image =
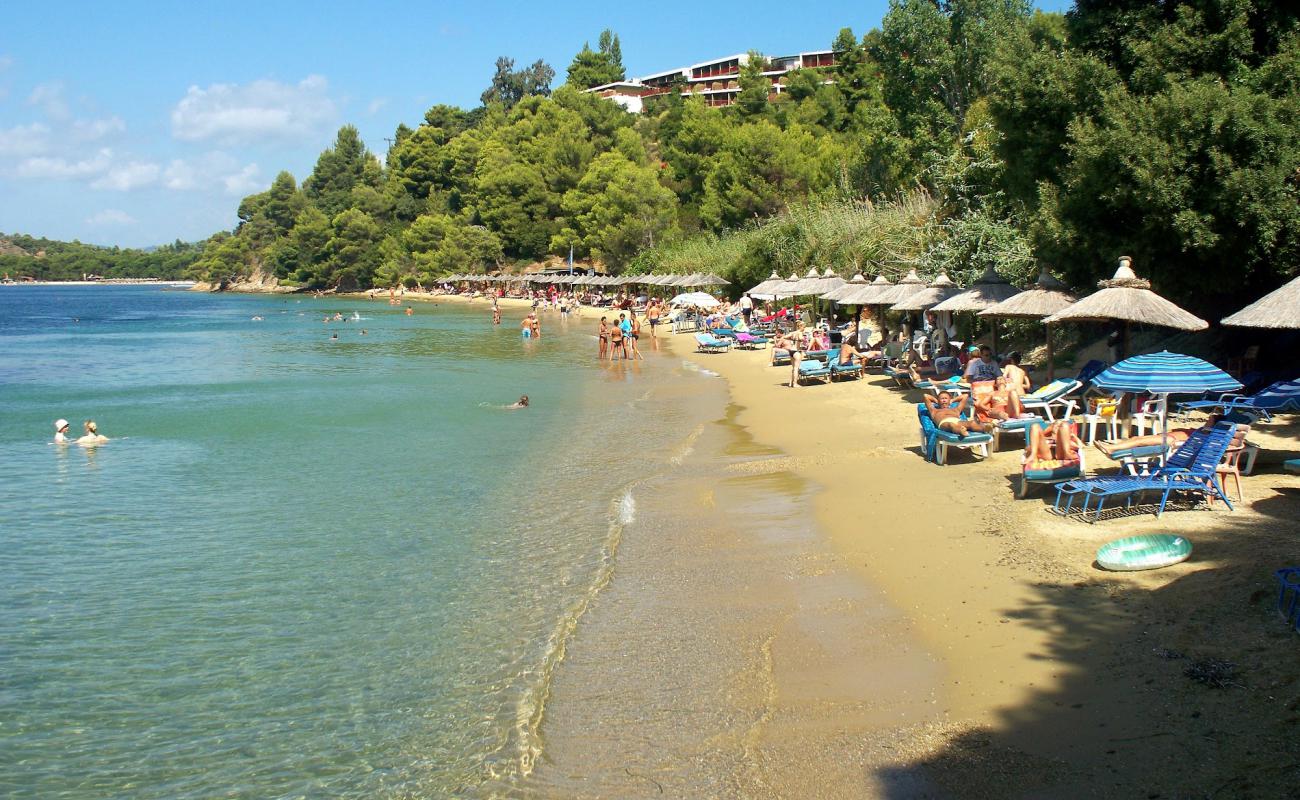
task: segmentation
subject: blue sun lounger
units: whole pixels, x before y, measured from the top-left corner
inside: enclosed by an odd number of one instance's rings
[[[1183,410],[1217,411],[1223,414],[1238,412],[1246,414],[1256,419],[1271,420],[1271,414],[1292,411],[1300,411],[1300,379],[1273,383],[1249,397],[1238,394],[1223,394],[1216,400],[1202,400],[1179,403],[1179,408]]]
[[[797,382],[802,384],[807,380],[823,380],[829,382],[832,378],[832,370],[828,363],[814,358],[806,358],[799,363]]]
[[[1127,506],[1131,506],[1133,495],[1149,492],[1161,492],[1161,497],[1156,516],[1162,514],[1171,493],[1175,491],[1188,491],[1222,499],[1230,510],[1234,507],[1227,498],[1217,475],[1217,469],[1233,440],[1236,424],[1220,422],[1211,429],[1198,429],[1177,449],[1164,466],[1145,476],[1108,476],[1064,483],[1059,487],[1054,509],[1060,514],[1070,514],[1075,496],[1082,498],[1081,510],[1086,517],[1091,503],[1095,501],[1093,521],[1098,520],[1107,497],[1120,495],[1128,496]]]
[[[983,457],[989,457],[989,446],[993,438],[989,433],[970,433],[963,437],[956,433],[938,428],[924,402],[917,406],[921,430],[922,451],[926,460],[941,465],[946,464],[949,449],[954,447],[974,451],[979,451]],[[969,410],[963,413],[963,419],[968,418]]]
[[[731,340],[720,339],[709,334],[703,333],[698,333],[694,335],[697,342],[697,352],[726,352],[731,348],[732,344]]]

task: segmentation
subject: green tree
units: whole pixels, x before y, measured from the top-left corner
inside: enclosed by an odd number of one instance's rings
[[[504,56],[497,58],[494,76],[490,86],[481,94],[481,102],[486,106],[497,103],[509,109],[524,98],[531,96],[546,96],[550,94],[550,84],[555,74],[554,70],[542,60],[538,60],[528,67],[518,71],[514,70],[514,60]]]
[[[565,195],[562,204],[566,222],[563,229],[552,237],[550,247],[553,252],[566,252],[571,244],[580,252],[589,253],[617,270],[623,268],[643,249],[653,247],[674,224],[676,213],[676,196],[658,182],[657,170],[644,163],[644,152],[640,161],[619,150],[605,153],[594,160],[579,185]],[[624,147],[631,149],[632,141],[624,137]]]
[[[621,49],[617,35],[606,29],[600,35],[599,50],[593,51],[586,42],[568,68],[566,84],[579,89],[585,89],[625,80],[625,72],[621,59]]]
[[[332,235],[325,249],[329,268],[329,279],[333,285],[343,290],[352,290],[371,285],[374,272],[380,262],[377,245],[382,238],[382,229],[373,217],[360,210],[349,208],[336,215],[331,223]]]
[[[737,81],[740,90],[732,107],[742,119],[762,116],[768,109],[768,98],[771,91],[771,80],[763,74],[767,65],[765,57],[757,51],[750,51],[746,62],[741,66]]]
[[[353,187],[359,184],[379,185],[378,163],[361,141],[359,132],[352,124],[340,128],[334,146],[321,153],[312,174],[304,183],[304,192],[321,210],[331,217],[348,207]]]

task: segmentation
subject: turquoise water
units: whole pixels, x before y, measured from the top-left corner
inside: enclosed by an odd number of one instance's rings
[[[700,380],[658,353],[633,366],[595,364],[592,317],[563,325],[550,314],[541,341],[521,342],[513,314],[496,330],[485,307],[415,304],[415,316],[364,300],[224,296],[136,287],[0,287],[0,794],[16,796],[125,797],[427,796],[508,785],[535,760],[549,677],[580,613],[608,575],[619,528],[634,512],[629,487],[647,470],[645,453],[671,446],[674,432],[695,424],[690,406],[649,400],[675,381]],[[96,420],[111,442],[95,450],[50,444],[58,417]],[[534,400],[527,411],[502,410],[523,392]],[[363,320],[324,324],[321,317],[336,310]]]

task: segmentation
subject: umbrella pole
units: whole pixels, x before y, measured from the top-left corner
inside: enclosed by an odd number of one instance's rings
[[[1054,364],[1051,328],[1050,324],[1045,324],[1046,336],[1047,379],[1050,384],[1054,379]]]
[[[992,321],[992,344],[994,357],[995,359],[999,358],[999,320],[995,317]]]

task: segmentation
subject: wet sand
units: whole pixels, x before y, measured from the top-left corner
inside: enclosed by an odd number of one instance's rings
[[[1014,439],[986,462],[959,453],[943,468],[920,457],[915,392],[903,393],[875,375],[853,382],[788,389],[789,368],[768,368],[766,351],[695,355],[690,337],[665,335],[659,342],[690,364],[722,377],[726,393],[672,480],[638,486],[638,517],[627,531],[613,580],[583,619],[556,678],[543,726],[544,754],[523,794],[550,797],[1290,797],[1300,775],[1300,637],[1277,616],[1273,570],[1300,563],[1300,477],[1280,473],[1280,460],[1300,456],[1300,425],[1286,418],[1251,433],[1265,450],[1236,511],[1174,508],[1161,517],[1134,513],[1092,525],[1050,514],[1051,489],[1038,486],[1025,501],[1012,498],[1020,445]],[[1097,546],[1116,537],[1151,532],[1176,532],[1194,541],[1191,561],[1145,573],[1107,573],[1092,564]],[[1200,681],[1218,661],[1235,665],[1216,686]],[[1092,472],[1111,465],[1090,449]],[[587,309],[578,323],[594,326],[600,313]],[[519,316],[526,302],[503,303]]]

